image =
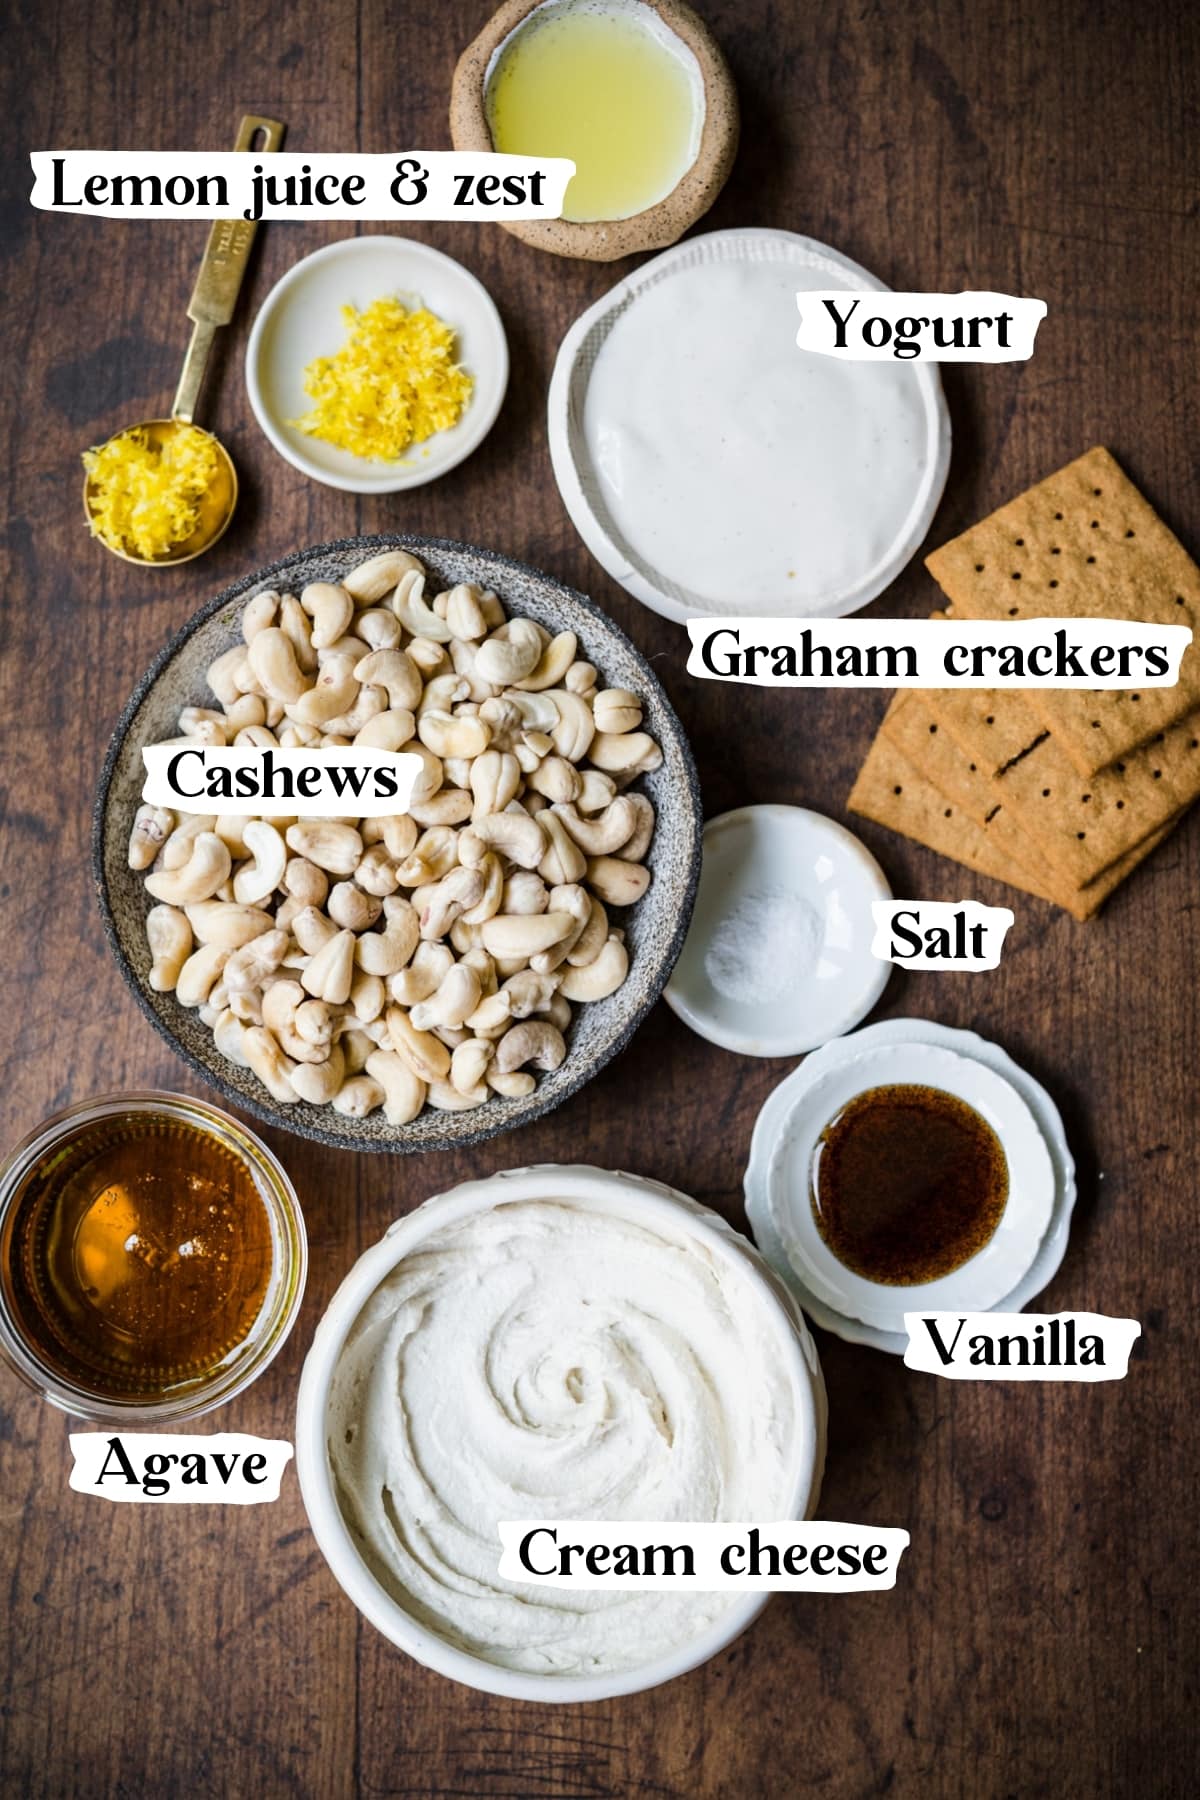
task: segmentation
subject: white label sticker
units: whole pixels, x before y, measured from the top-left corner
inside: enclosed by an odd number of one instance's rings
[[[890,900],[871,903],[875,932],[871,947],[874,957],[914,970],[991,970],[999,966],[1005,937],[1014,922],[1014,913],[1007,907],[990,907],[975,901],[948,902]]]
[[[571,159],[481,152],[320,153],[188,152],[70,150],[32,152],[34,208],[122,218],[228,219],[249,221],[459,219],[508,221],[560,217],[567,184],[576,171]]]
[[[1083,1312],[1052,1315],[992,1312],[968,1313],[948,1312],[905,1313],[905,1326],[909,1339],[904,1358],[906,1367],[958,1380],[1063,1381],[1090,1382],[1118,1380],[1126,1377],[1131,1348],[1142,1330],[1138,1321]]]
[[[145,747],[141,753],[148,774],[141,793],[144,802],[182,812],[245,811],[261,818],[386,817],[407,811],[414,782],[424,766],[420,758],[409,752],[351,746],[322,748],[222,747],[168,743]]]
[[[1033,353],[1037,331],[1048,310],[1043,300],[987,291],[970,291],[958,294],[830,290],[800,291],[796,297],[801,319],[796,341],[800,349],[852,361],[914,361],[996,363],[1030,359]]]
[[[1077,688],[1115,690],[1175,686],[1181,660],[1193,637],[1189,626],[1104,618],[1075,619],[1044,617],[1006,621],[842,619],[808,620],[762,617],[703,617],[686,621],[692,645],[686,671],[694,676],[768,687],[825,688]]]
[[[173,1504],[204,1503],[247,1505],[277,1501],[282,1477],[294,1449],[289,1442],[233,1433],[189,1435],[120,1432],[69,1434],[74,1461],[69,1483],[72,1490],[117,1502]]]
[[[553,1521],[502,1522],[498,1529],[503,1549],[498,1572],[503,1579],[567,1589],[850,1592],[894,1587],[901,1554],[911,1541],[906,1530],[827,1521],[751,1523]]]

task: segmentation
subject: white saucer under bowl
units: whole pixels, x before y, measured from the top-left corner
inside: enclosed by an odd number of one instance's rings
[[[850,830],[816,812],[782,805],[744,807],[712,819],[704,826],[701,880],[688,937],[664,994],[667,1002],[689,1027],[711,1042],[740,1054],[765,1057],[799,1055],[853,1028],[876,1006],[888,981],[890,964],[872,955],[872,902],[891,898],[891,890],[877,862]],[[767,927],[772,954],[765,955],[762,927]]]
[[[758,1247],[792,1289],[809,1318],[839,1337],[902,1355],[907,1345],[903,1312],[931,1308],[1019,1311],[1051,1281],[1064,1257],[1076,1194],[1074,1166],[1059,1112],[1046,1090],[998,1047],[973,1033],[910,1019],[883,1022],[831,1043],[813,1055],[771,1093],[756,1122],[745,1180],[747,1211]],[[871,1086],[914,1081],[948,1088],[977,1109],[998,1132],[1009,1160],[1010,1199],[1005,1218],[987,1247],[951,1275],[921,1286],[888,1287],[855,1277],[828,1252],[812,1220],[808,1177],[813,1143],[823,1127],[850,1095]],[[792,1205],[781,1210],[779,1197],[788,1174]],[[932,1051],[947,1060],[935,1062],[925,1056]]]
[[[255,417],[275,449],[299,471],[326,485],[355,493],[390,493],[426,484],[458,465],[479,446],[496,420],[507,386],[509,362],[505,331],[493,299],[476,277],[456,260],[416,240],[381,234],[338,241],[300,260],[272,289],[255,319],[246,354],[246,385]],[[347,338],[342,308],[350,303],[360,310],[382,297],[398,296],[406,305],[424,304],[455,330],[458,359],[475,381],[471,398],[458,424],[416,445],[396,463],[365,459],[301,432],[293,423],[312,405],[304,389],[304,369],[316,358],[335,354]]]

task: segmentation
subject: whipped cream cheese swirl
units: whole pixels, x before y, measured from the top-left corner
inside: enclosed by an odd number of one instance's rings
[[[638,1666],[693,1639],[733,1603],[726,1594],[577,1592],[501,1581],[497,1523],[507,1519],[766,1520],[787,1516],[795,1477],[795,1403],[780,1344],[780,1326],[752,1276],[681,1226],[649,1229],[609,1211],[563,1201],[525,1201],[501,1205],[436,1231],[406,1256],[365,1305],[339,1360],[329,1397],[329,1451],[343,1513],[373,1573],[414,1618],[456,1646],[507,1668],[533,1673],[590,1673]]]

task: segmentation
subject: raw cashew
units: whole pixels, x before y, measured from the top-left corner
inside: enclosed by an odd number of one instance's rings
[[[406,574],[424,574],[424,568],[417,558],[402,549],[392,549],[378,554],[360,564],[345,577],[342,584],[359,606],[370,606],[392,592]]]
[[[592,695],[592,705],[597,733],[604,735],[619,735],[637,730],[642,720],[642,709],[640,699],[628,689],[606,689]]]
[[[223,980],[230,993],[251,991],[263,987],[279,968],[288,946],[288,934],[280,928],[264,932],[230,954],[223,971]]]
[[[453,953],[445,943],[421,942],[416,946],[409,964],[391,976],[388,985],[389,994],[399,1004],[410,1007],[427,998],[435,992],[454,962]]]
[[[256,695],[246,694],[224,708],[226,736],[233,735],[243,729],[267,724],[267,705],[263,698]]]
[[[358,970],[352,982],[349,999],[349,1004],[353,1017],[362,1024],[369,1024],[382,1013],[386,998],[386,989],[382,978]]]
[[[589,858],[587,866],[587,881],[599,898],[608,905],[619,906],[631,905],[642,897],[650,883],[650,871],[640,864],[609,856]]]
[[[485,949],[496,958],[520,958],[526,960],[539,951],[547,949],[567,935],[575,922],[570,912],[559,911],[535,914],[505,915],[499,913],[479,926],[480,939]]]
[[[460,1112],[471,1110],[487,1102],[491,1096],[486,1084],[464,1093],[454,1086],[452,1082],[436,1080],[429,1083],[426,1097],[429,1105],[440,1111]]]
[[[399,622],[390,610],[381,607],[367,609],[358,614],[355,623],[356,634],[370,646],[371,651],[390,651],[398,648],[403,634]]]
[[[299,667],[292,641],[282,629],[272,626],[257,633],[247,649],[246,659],[257,684],[264,694],[285,704],[297,701],[310,685],[304,671]]]
[[[589,753],[592,762],[602,771],[622,776],[652,771],[660,766],[663,760],[661,748],[653,738],[641,731],[630,731],[616,736],[597,731],[591,742]]]
[[[553,887],[549,896],[549,910],[566,912],[572,916],[573,922],[572,928],[563,938],[547,949],[537,953],[531,958],[531,966],[535,973],[548,976],[565,961],[578,942],[590,921],[593,900],[582,886],[573,883]]]
[[[245,848],[254,859],[252,864],[239,869],[234,877],[234,896],[237,903],[253,905],[269,897],[281,886],[288,858],[284,841],[273,825],[264,820],[251,820],[245,825],[242,835]]]
[[[566,1055],[566,1046],[561,1033],[547,1021],[530,1019],[517,1024],[500,1039],[495,1055],[496,1073],[507,1074],[531,1064],[542,1071],[553,1071],[560,1066]]]
[[[525,1098],[534,1091],[536,1084],[534,1076],[525,1071],[500,1072],[493,1065],[486,1071],[486,1082],[491,1089],[503,1096],[513,1098]]]
[[[301,950],[308,956],[315,956],[337,935],[339,928],[325,914],[315,907],[306,907],[293,919],[291,929]]]
[[[426,827],[436,824],[455,825],[465,822],[470,816],[473,798],[468,790],[450,787],[445,787],[426,802],[412,802],[409,815],[419,824]]]
[[[312,641],[312,624],[295,596],[290,594],[283,597],[279,614],[278,625],[291,643],[298,666],[309,675],[315,672],[318,666],[318,656]]]
[[[415,728],[415,716],[410,710],[398,709],[381,711],[367,721],[354,736],[354,746],[378,748],[397,752],[410,742]]]
[[[568,833],[557,810],[549,809],[540,815],[537,822],[546,839],[546,852],[538,866],[538,872],[549,885],[557,886],[577,883],[588,865],[584,853]]]
[[[213,694],[223,706],[235,704],[243,692],[234,678],[246,662],[246,646],[239,643],[223,653],[210,664],[206,673],[206,682]]]
[[[316,953],[301,974],[301,983],[307,992],[317,998],[333,1004],[342,1004],[348,999],[354,974],[356,938],[352,931],[343,930],[336,933],[323,948]]]
[[[224,714],[208,709],[196,707],[186,707],[180,714],[179,729],[185,736],[202,745],[216,747],[224,747],[227,741],[226,722]]]
[[[551,639],[544,649],[537,663],[529,674],[512,684],[522,689],[535,691],[556,687],[562,682],[575,657],[577,639],[574,632],[564,631]]]
[[[299,901],[302,906],[323,907],[329,891],[329,881],[323,870],[303,856],[292,856],[286,864],[282,884],[285,891]]]
[[[185,914],[172,906],[157,905],[148,912],[146,919],[146,936],[153,960],[149,975],[150,986],[154,991],[164,993],[175,989],[180,972],[191,952],[193,941],[192,928]]]
[[[528,784],[533,790],[553,803],[572,803],[578,799],[583,789],[583,778],[576,766],[556,754],[545,756],[528,775]]]
[[[280,596],[276,591],[266,590],[253,597],[248,603],[242,615],[242,630],[244,641],[248,645],[257,634],[274,623],[280,604]]]
[[[356,664],[353,671],[354,677],[363,684],[381,686],[386,690],[389,708],[415,711],[422,699],[424,686],[419,670],[405,651],[394,647],[375,649]]]
[[[572,839],[590,856],[610,855],[627,842],[638,823],[637,812],[629,795],[618,795],[597,817],[583,819],[573,805],[558,805],[554,811]]]
[[[386,1096],[383,1086],[371,1076],[364,1073],[355,1073],[348,1076],[332,1101],[333,1109],[345,1117],[364,1118],[383,1104]]]
[[[224,842],[211,831],[202,831],[195,838],[189,858],[180,869],[152,872],[146,879],[146,888],[155,899],[176,906],[184,906],[204,900],[215,894],[230,874],[232,859]]]
[[[385,711],[387,694],[382,687],[360,686],[351,706],[345,713],[324,721],[325,742],[338,736],[352,740],[375,718]]]
[[[468,641],[482,638],[487,635],[489,627],[480,602],[480,590],[472,584],[459,583],[445,596],[446,604],[443,616],[450,632],[455,639]]]
[[[507,876],[503,888],[500,911],[511,914],[545,912],[548,907],[548,888],[537,872],[518,869]]]
[[[231,1008],[226,1008],[219,1014],[213,1027],[214,1042],[220,1053],[237,1066],[246,1068],[248,1064],[244,1051],[243,1042],[246,1025]]]
[[[394,893],[399,883],[394,862],[385,844],[377,843],[366,850],[355,871],[354,880],[368,895],[382,898]]]
[[[581,772],[581,790],[576,801],[577,810],[582,814],[591,815],[605,809],[617,793],[616,785],[611,777],[595,769],[587,768]]]
[[[396,974],[408,962],[419,940],[420,928],[417,913],[408,901],[398,896],[391,896],[384,900],[385,923],[383,932],[370,931],[362,933],[355,941],[355,962],[364,973],[386,977]]]
[[[300,605],[313,621],[311,640],[313,647],[319,651],[332,645],[348,631],[354,615],[354,600],[344,586],[327,582],[315,582],[307,585],[300,594]]]
[[[304,819],[289,827],[286,836],[288,847],[326,872],[340,876],[348,876],[354,873],[363,855],[364,848],[361,836],[354,827],[325,820]]]
[[[546,851],[546,840],[539,822],[524,812],[505,812],[482,815],[472,821],[472,830],[487,847],[500,853],[523,869],[536,870]]]
[[[143,803],[137,810],[128,848],[128,865],[131,870],[141,871],[150,868],[164,843],[175,828],[176,821],[173,811]]]
[[[357,659],[330,655],[321,667],[315,685],[309,687],[295,700],[286,705],[288,718],[303,726],[320,727],[346,713],[354,704],[361,684],[354,678],[353,671]]]
[[[593,894],[590,898],[589,918],[575,944],[568,954],[567,961],[573,968],[588,966],[601,953],[608,936],[608,918],[603,904]]]
[[[488,748],[471,764],[470,787],[474,802],[472,812],[473,818],[481,818],[490,814],[502,814],[517,794],[520,786],[521,772],[515,756],[508,752]]]
[[[419,1031],[429,1031],[439,1027],[460,1027],[478,1005],[481,998],[481,983],[477,971],[465,962],[454,964],[435,993],[412,1008],[410,1017],[413,1027]]]
[[[189,1008],[198,1007],[205,1002],[221,974],[229,953],[212,944],[197,948],[182,964],[175,983],[175,994],[180,1004]]]
[[[595,733],[595,725],[591,709],[586,700],[564,688],[559,688],[552,693],[558,712],[557,723],[550,729],[556,751],[569,762],[576,763],[589,753]]]
[[[641,793],[631,792],[623,796],[634,809],[636,822],[633,833],[620,848],[622,858],[627,861],[638,862],[646,855],[653,837],[656,821],[655,809],[648,797]]]
[[[382,913],[382,898],[371,895],[354,882],[344,880],[333,887],[328,896],[326,907],[329,917],[340,927],[356,932],[364,931],[375,925]]]
[[[518,618],[510,621],[483,641],[476,655],[475,670],[479,678],[499,687],[510,686],[533,673],[542,656],[543,650],[542,638],[535,624],[530,620]]]
[[[390,1041],[394,1051],[423,1082],[446,1078],[450,1065],[450,1054],[446,1046],[430,1032],[419,1030],[413,1025],[410,1015],[400,1006],[392,1005],[387,1009],[386,1020]],[[368,1063],[369,1072],[375,1072]]]
[[[186,913],[198,943],[212,943],[232,952],[272,929],[276,922],[268,911],[218,899],[211,899],[187,906]]]
[[[605,998],[622,985],[628,972],[628,956],[624,943],[614,935],[609,937],[599,955],[585,967],[569,968],[559,991],[567,1001],[597,1001]]]
[[[414,899],[418,912],[421,938],[428,940],[444,938],[455,920],[482,900],[485,886],[485,876],[478,870],[459,866],[450,870],[441,881],[419,889]]]
[[[294,1104],[299,1098],[290,1078],[297,1066],[283,1052],[269,1030],[262,1027],[251,1027],[244,1032],[241,1046],[248,1065],[267,1088],[273,1099],[282,1104]]]
[[[333,1045],[326,1060],[318,1063],[298,1063],[290,1074],[291,1084],[301,1099],[315,1105],[330,1103],[342,1089],[345,1078],[345,1057],[339,1045]]]
[[[436,646],[448,642],[453,635],[448,626],[424,600],[425,573],[409,572],[400,579],[392,598],[392,607],[400,623],[414,638],[431,640]]]
[[[450,1068],[450,1079],[453,1086],[462,1094],[468,1094],[482,1083],[494,1051],[494,1046],[489,1040],[482,1038],[468,1038],[456,1047],[452,1054]]]

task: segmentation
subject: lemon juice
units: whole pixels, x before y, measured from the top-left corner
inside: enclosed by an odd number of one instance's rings
[[[629,218],[666,198],[696,158],[703,126],[704,83],[694,53],[640,0],[549,0],[512,33],[496,55],[487,85],[488,123],[497,152],[573,158],[577,170],[566,191],[563,217],[576,223]]]

